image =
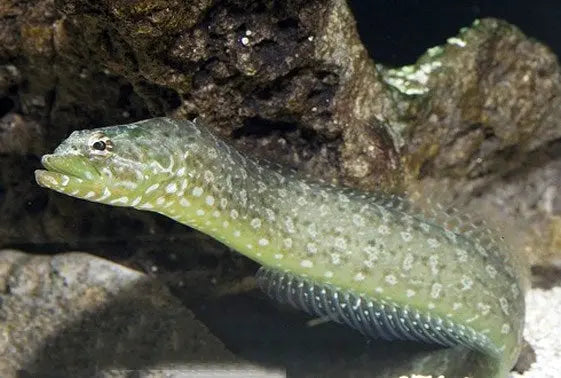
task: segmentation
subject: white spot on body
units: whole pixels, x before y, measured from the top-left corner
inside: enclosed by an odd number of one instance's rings
[[[202,188],[197,186],[198,187],[193,188],[192,193],[192,195],[196,197],[200,197],[203,193],[203,189]]]
[[[451,243],[456,244],[457,242],[457,235],[453,232],[449,230],[445,229],[444,233],[445,233],[446,236]]]
[[[430,248],[434,249],[438,247],[440,244],[441,243],[437,240],[433,238],[429,238],[428,237],[427,242]]]
[[[359,227],[364,225],[364,219],[361,215],[357,214],[355,214],[352,216],[352,220],[354,224],[354,225]]]
[[[462,249],[456,249],[456,253],[459,262],[466,262],[468,259],[468,255],[467,251],[466,251]]]
[[[282,259],[284,256],[283,254],[277,253],[278,254],[274,254],[273,257],[278,260]]]
[[[228,201],[226,198],[221,198],[220,201],[220,206],[223,210],[224,209],[227,207]]]
[[[328,278],[332,278],[334,275],[335,274],[331,271],[326,271],[324,274],[325,277]]]
[[[155,183],[157,184],[154,184],[148,187],[145,192],[147,194],[157,189],[158,189],[159,185],[159,183]]]
[[[385,276],[385,280],[388,284],[393,285],[397,284],[397,278],[393,275],[390,274]]]
[[[389,235],[391,232],[390,228],[387,225],[383,224],[384,225],[380,225],[377,230],[381,235]]]
[[[258,229],[260,228],[262,224],[261,220],[257,218],[253,218],[250,223],[251,227],[255,228],[253,229]]]
[[[309,268],[313,267],[313,262],[309,260],[306,259],[301,261],[300,265],[305,268]]]
[[[318,235],[317,228],[315,223],[312,223],[308,226],[307,230],[309,235],[313,238],[314,238]]]
[[[210,183],[214,181],[214,177],[213,173],[207,170],[203,172],[204,180],[208,183]]]
[[[345,250],[347,248],[347,244],[345,239],[342,237],[336,237],[334,241],[334,245],[337,249],[341,250]]]
[[[316,254],[317,252],[317,248],[316,244],[312,243],[307,243],[306,247],[309,254]]]
[[[509,315],[509,304],[506,298],[504,297],[500,297],[499,300],[500,306],[502,310],[505,315]]]
[[[128,197],[124,196],[110,201],[111,204],[117,204],[121,203],[122,204],[127,204],[129,200]]]
[[[261,246],[265,246],[269,244],[269,240],[264,238],[260,238],[262,239],[259,239],[258,244]]]
[[[270,222],[275,222],[276,218],[274,211],[270,209],[266,208],[265,211],[267,218]]]
[[[213,206],[215,202],[215,201],[214,197],[209,195],[205,199],[206,204],[209,206]]]
[[[501,328],[501,333],[504,334],[508,334],[510,331],[510,325],[506,323],[504,323]]]
[[[158,205],[162,205],[165,201],[165,198],[163,197],[158,197],[156,200],[156,204]]]
[[[431,290],[430,294],[432,298],[437,299],[440,295],[441,291],[443,287],[442,284],[438,283],[434,283],[431,288]]]
[[[465,275],[461,278],[462,289],[461,287],[461,289],[465,291],[465,290],[469,290],[472,288],[473,284],[473,280],[469,277]]]
[[[170,194],[171,194],[176,192],[178,188],[176,183],[171,183],[166,186],[165,191]]]
[[[185,198],[181,198],[179,202],[179,204],[183,207],[190,207],[191,205],[190,201]]]
[[[370,245],[369,245],[362,250],[366,253],[367,257],[368,255],[368,260],[375,261],[379,260],[378,259],[378,249]]]
[[[341,193],[338,196],[339,201],[343,203],[348,203],[350,201],[348,197],[345,195]]]
[[[477,308],[481,313],[481,315],[485,316],[486,315],[490,312],[491,308],[491,306],[487,304],[479,302],[476,306]]]
[[[198,209],[196,212],[196,213],[198,216],[202,216],[205,215],[205,211],[202,209]]]
[[[187,179],[182,179],[181,182],[181,192],[184,192],[187,187],[188,183]]]
[[[413,238],[412,234],[408,232],[400,232],[401,237],[403,241],[408,242],[410,242]]]
[[[265,183],[263,181],[259,181],[257,182],[258,188],[258,193],[262,193],[266,191],[267,187]]]
[[[247,194],[246,190],[242,189],[239,193],[240,199],[240,203],[242,207],[246,207],[247,203]]]
[[[512,292],[515,299],[519,297],[520,291],[516,283],[512,283],[514,284],[511,284],[511,292]]]
[[[486,265],[486,267],[485,268],[490,277],[493,279],[495,278],[497,274],[497,270],[491,265]]]
[[[111,195],[111,193],[108,188],[104,188],[104,191],[101,197],[98,198],[97,201],[102,201],[110,197]]]
[[[429,258],[429,265],[431,269],[432,274],[436,276],[439,272],[438,265],[438,255],[431,255]]]
[[[287,248],[291,248],[293,244],[293,242],[291,238],[285,238],[283,241],[285,247]]]
[[[411,289],[407,289],[406,291],[406,295],[408,298],[413,297],[416,293],[415,291]]]
[[[356,281],[362,281],[367,277],[361,272],[358,273],[352,278]]]
[[[83,197],[87,199],[87,198],[91,198],[95,196],[95,192],[91,191],[90,191]]]
[[[340,254],[336,253],[331,253],[333,254],[330,254],[331,259],[331,263],[334,265],[339,265],[341,262],[341,258]]]
[[[285,221],[285,223],[286,231],[289,233],[294,233],[295,231],[295,227],[292,218],[288,217],[287,217]]]
[[[404,271],[408,271],[412,269],[414,258],[415,257],[411,254],[407,254],[404,259],[403,262],[402,267]]]

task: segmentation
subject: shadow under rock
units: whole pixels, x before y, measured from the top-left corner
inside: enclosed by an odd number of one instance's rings
[[[331,322],[321,323],[311,326],[309,322],[312,318],[304,313],[271,302],[260,291],[256,290],[248,294],[228,296],[190,306],[198,318],[236,355],[258,365],[279,368],[286,371],[288,377],[393,377],[399,372],[407,373],[414,369],[411,365],[417,358],[443,349],[436,346],[411,342],[372,340],[345,326]]]

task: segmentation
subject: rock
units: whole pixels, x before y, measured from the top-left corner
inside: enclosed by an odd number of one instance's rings
[[[207,364],[210,368],[223,366],[240,367],[242,362],[231,353],[162,285],[143,274],[96,257],[82,253],[71,253],[52,256],[36,256],[9,250],[0,251],[0,316],[2,320],[0,336],[0,374],[4,377],[15,377],[17,372],[29,376],[93,376],[98,374],[124,377],[127,370],[150,371],[159,369],[159,373],[154,372],[144,376],[157,377],[164,372],[183,371]]]
[[[510,378],[557,377],[561,368],[561,345],[559,342],[559,334],[561,334],[561,319],[558,314],[561,313],[561,287],[557,286],[549,290],[539,288],[531,289],[527,296],[527,315],[524,336],[535,351],[535,362],[531,363],[530,368],[523,373],[512,373]],[[559,276],[556,282],[559,285]],[[523,354],[522,359],[526,358]]]
[[[38,154],[42,149],[42,142],[43,138],[41,135],[42,129],[40,125],[30,120],[26,120],[21,115],[14,113],[9,113],[0,119],[0,154],[24,155],[33,153]]]

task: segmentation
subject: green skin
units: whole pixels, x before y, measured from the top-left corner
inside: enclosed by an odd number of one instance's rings
[[[124,206],[157,212],[209,235],[260,264],[307,278],[319,284],[329,284],[373,300],[385,300],[469,327],[486,340],[482,353],[490,375],[505,376],[519,356],[524,315],[524,294],[517,262],[490,233],[438,210],[420,211],[405,200],[329,185],[278,167],[245,157],[197,123],[161,118],[157,118],[132,124],[76,131],[51,154],[41,158],[46,170],[36,170],[36,180],[40,185],[71,196],[115,206]]]

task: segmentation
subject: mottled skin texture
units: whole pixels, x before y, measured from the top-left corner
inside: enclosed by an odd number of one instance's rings
[[[463,344],[478,350],[492,363],[494,375],[503,376],[514,364],[518,356],[524,315],[524,295],[515,261],[490,232],[438,209],[421,210],[402,199],[329,185],[278,167],[245,157],[196,123],[159,118],[136,123],[91,130],[76,131],[55,150],[54,154],[44,156],[42,161],[46,169],[35,172],[39,185],[76,197],[117,206],[126,206],[157,212],[202,231],[266,267],[355,294],[369,301],[383,301],[438,319],[450,320],[455,327],[467,326],[480,341],[469,340]]]

